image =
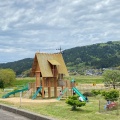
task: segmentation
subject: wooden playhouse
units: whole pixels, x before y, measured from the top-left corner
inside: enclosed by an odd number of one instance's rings
[[[63,81],[63,77],[65,76],[69,76],[66,66],[61,53],[53,54],[43,53],[39,53],[39,52],[35,54],[34,61],[32,67],[32,74],[36,77],[36,81],[35,85],[36,87],[36,91],[41,85],[42,87],[41,91],[42,93],[42,98],[46,97],[44,95],[44,91],[46,87],[48,91],[48,98],[51,98],[51,92],[52,94],[51,88],[55,88],[53,89],[54,91],[53,90],[54,94],[54,97],[57,97],[58,96],[57,87],[62,87],[62,90],[65,85],[65,81]]]

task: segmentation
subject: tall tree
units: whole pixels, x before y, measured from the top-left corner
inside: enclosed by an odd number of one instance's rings
[[[15,80],[16,74],[15,76],[15,72],[11,69],[0,69],[0,88],[4,88],[12,85]]]
[[[103,74],[105,84],[110,85],[112,85],[115,90],[117,84],[120,82],[120,71],[118,70],[106,70]]]

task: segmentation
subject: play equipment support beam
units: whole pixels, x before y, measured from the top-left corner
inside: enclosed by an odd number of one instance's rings
[[[39,87],[40,87],[40,72],[37,72],[36,70],[36,88]]]
[[[51,82],[49,78],[48,81],[48,98],[51,98]]]
[[[45,97],[44,92],[44,76],[42,79],[42,98],[44,98]]]
[[[57,78],[55,76],[54,81],[54,96],[57,97]]]

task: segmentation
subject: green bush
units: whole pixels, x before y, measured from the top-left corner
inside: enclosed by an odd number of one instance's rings
[[[0,80],[0,88],[4,88],[4,84],[3,81]]]
[[[3,89],[6,87],[12,86],[14,81],[15,81],[15,76],[16,78],[15,72],[11,69],[0,69],[0,88],[4,88]]]
[[[80,102],[78,98],[79,97],[75,95],[73,96],[69,96],[67,100],[66,98],[66,103],[72,106],[72,110],[76,110],[76,107],[80,107],[85,106],[86,102]]]
[[[119,91],[114,89],[109,91],[104,91],[102,92],[102,96],[104,96],[105,100],[116,101],[118,100],[119,96]]]
[[[86,96],[92,97],[93,95],[93,93],[91,92],[84,92],[83,95]]]
[[[100,90],[93,90],[91,91],[94,96],[96,96],[100,94],[101,94]]]

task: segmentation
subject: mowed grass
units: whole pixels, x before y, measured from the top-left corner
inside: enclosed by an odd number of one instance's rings
[[[92,84],[90,83],[94,84],[93,83],[99,84],[103,84],[103,80],[104,80],[102,76],[82,76],[78,75],[76,76],[70,76],[69,78],[65,78],[66,80],[70,80],[74,79],[77,83],[84,84]],[[14,82],[14,86],[20,85],[24,85],[31,82],[35,82],[35,79],[37,78],[33,77],[28,77],[24,78],[16,78],[16,81]]]
[[[13,84],[13,86],[17,86],[20,85],[18,86],[22,85],[20,86],[25,85],[29,83],[34,82],[35,82],[35,77],[27,77],[25,78],[16,78],[16,79]]]
[[[71,111],[71,109],[72,107],[66,104],[64,99],[57,102],[51,103],[52,102],[46,103],[22,103],[20,108],[19,106],[21,104],[12,102],[14,103],[0,101],[0,103],[3,103],[11,106],[18,107],[20,109],[28,110],[29,111],[40,114],[54,118],[58,120],[118,120],[120,119],[120,115],[113,114],[109,114],[99,113],[99,99],[94,97],[89,97],[89,101],[86,105],[86,106],[79,108],[75,111]],[[95,76],[71,76],[71,78],[70,80],[74,77],[77,83],[78,82],[82,84],[97,83],[97,84],[102,83],[103,78],[98,76],[97,77]],[[31,82],[35,82],[35,78],[20,78],[16,80],[14,85],[22,85]],[[0,95],[1,97],[3,93],[1,92],[4,90],[1,90]]]
[[[4,90],[2,89],[0,89],[0,97],[1,99],[4,93]]]
[[[93,83],[99,84],[103,84],[103,82],[104,78],[101,76],[82,76],[78,75],[80,76],[70,76],[70,80],[74,79],[75,81],[81,84],[92,84],[90,83],[94,84]]]
[[[71,111],[71,106],[67,105],[64,100],[58,102],[50,103],[31,103],[33,104],[27,103],[22,103],[21,107],[18,109],[22,109],[33,112],[43,115],[54,118],[54,119],[59,120],[119,120],[120,116],[118,115],[106,114],[97,112],[99,111],[98,103],[99,104],[98,100],[99,99],[95,98],[92,97],[88,99],[90,100],[86,105],[86,106],[79,108],[75,111]],[[19,104],[18,103],[13,104],[6,102],[2,102],[2,103],[11,105],[15,107],[19,107]]]

